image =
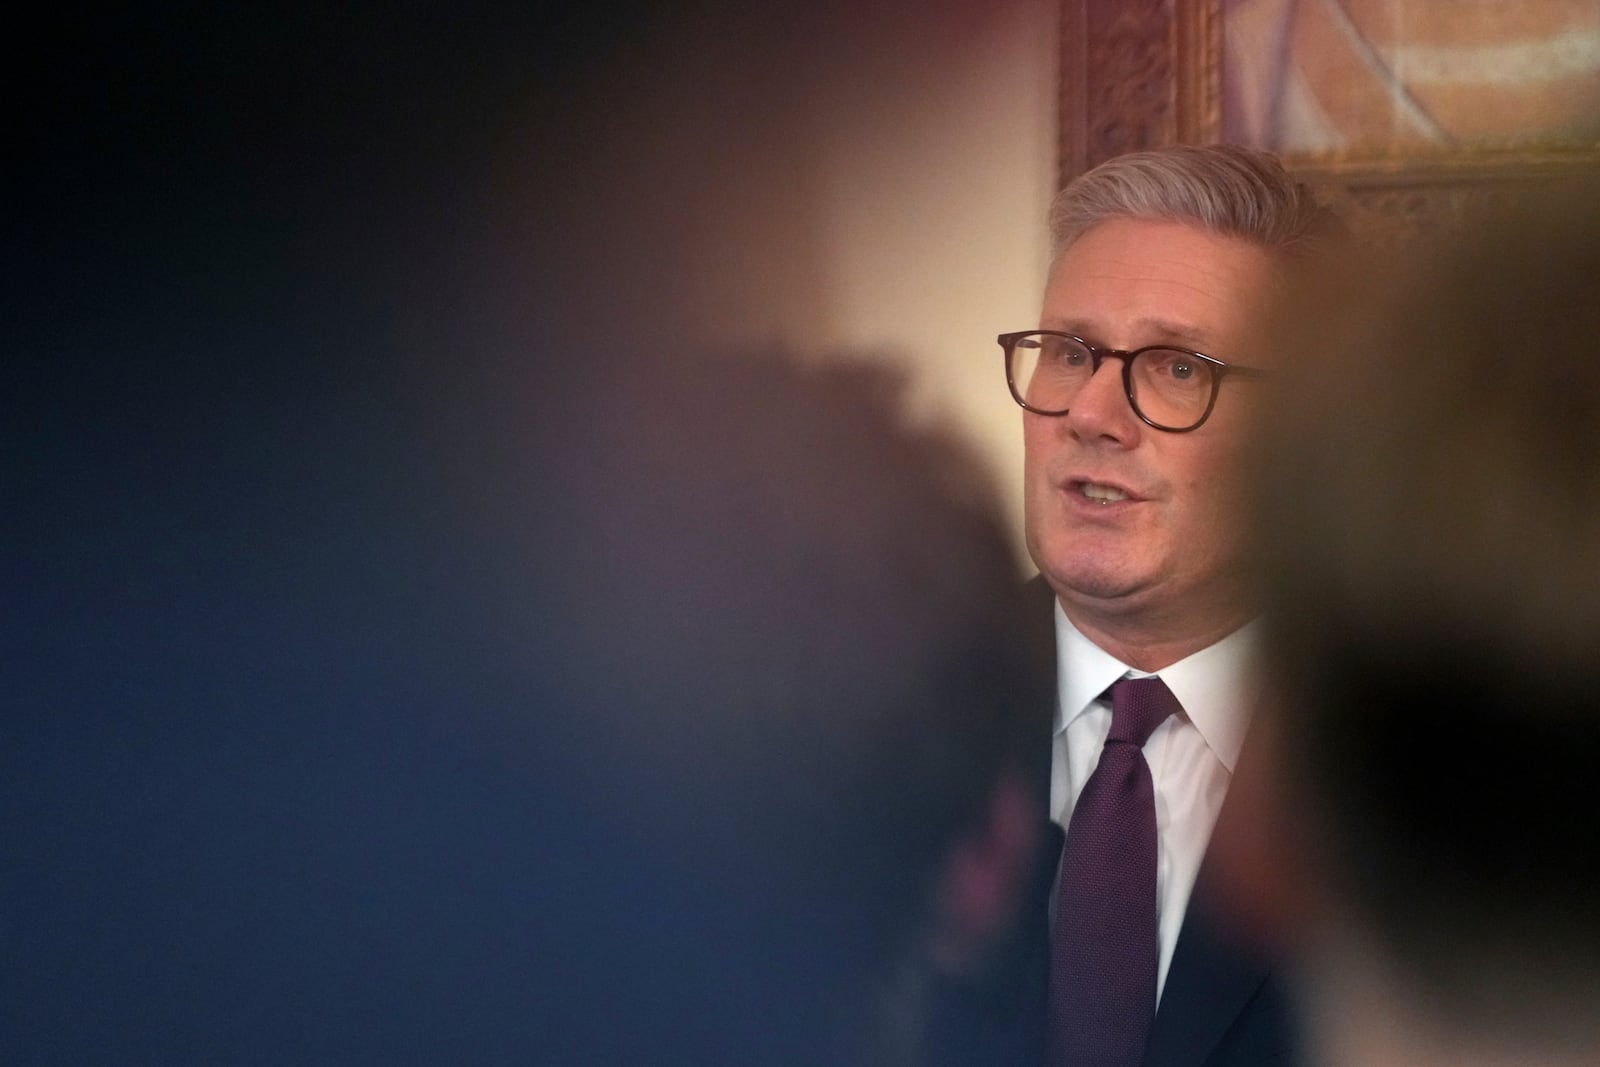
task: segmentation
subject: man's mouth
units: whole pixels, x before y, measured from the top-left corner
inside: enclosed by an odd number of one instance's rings
[[[1079,482],[1077,486],[1078,491],[1086,498],[1104,505],[1127,500],[1129,495],[1123,490],[1113,486],[1090,482]]]

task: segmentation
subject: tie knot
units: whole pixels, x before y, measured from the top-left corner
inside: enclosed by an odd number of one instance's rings
[[[1141,749],[1156,728],[1169,716],[1182,710],[1178,701],[1164,682],[1158,677],[1124,678],[1114,683],[1110,688],[1112,703],[1112,722],[1107,741],[1127,742]]]

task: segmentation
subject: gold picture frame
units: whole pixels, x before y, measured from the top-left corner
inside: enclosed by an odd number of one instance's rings
[[[1062,184],[1115,154],[1174,143],[1206,143],[1224,139],[1224,24],[1227,11],[1223,0],[1061,0],[1058,183]],[[1575,168],[1600,166],[1600,137],[1565,137],[1545,143],[1439,148],[1404,146],[1394,151],[1356,154],[1280,152],[1288,166],[1336,199],[1351,202],[1357,210],[1381,218],[1388,240],[1447,225],[1472,203],[1495,196],[1510,185],[1566,175]]]

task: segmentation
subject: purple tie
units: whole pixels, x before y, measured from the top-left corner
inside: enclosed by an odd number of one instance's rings
[[[1152,778],[1141,749],[1160,723],[1182,708],[1163,681],[1156,677],[1120,680],[1111,686],[1112,724],[1099,761],[1074,806],[1064,843],[1050,956],[1050,1067],[1134,1067],[1140,1062],[1155,1010],[1159,947],[1156,896],[1157,842]]]

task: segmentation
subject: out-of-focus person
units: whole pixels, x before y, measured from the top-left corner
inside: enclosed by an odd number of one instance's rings
[[[769,355],[668,361],[649,351],[585,369],[563,415],[537,430],[549,468],[544,610],[561,622],[554,676],[568,722],[565,743],[589,817],[629,844],[602,866],[637,894],[638,911],[595,909],[570,946],[574,969],[620,983],[627,996],[575,1009],[599,1048],[639,1052],[639,1016],[649,1017],[665,1062],[919,1063],[941,1054],[924,1039],[931,995],[945,978],[983,969],[1006,942],[1039,841],[1022,760],[1026,722],[1048,689],[1047,649],[1031,644],[1015,586],[1016,566],[983,468],[943,429],[904,422],[894,379],[863,364],[803,368]]]
[[[1293,946],[1319,1061],[1335,1065],[1590,1064],[1600,1060],[1600,838],[1588,824],[1600,751],[1600,402],[1600,217],[1594,176],[1569,188],[1541,187],[1506,195],[1502,209],[1470,215],[1455,240],[1427,247],[1401,270],[1359,260],[1286,304],[1275,334],[1295,362],[1258,444],[1270,697],[1262,722],[1270,753],[1240,785],[1252,799],[1230,843],[1241,899]]]
[[[900,422],[893,387],[871,370],[806,369],[774,356],[673,358],[654,351],[563,374],[492,373],[441,405],[431,441],[408,452],[371,427],[263,456],[224,428],[251,493],[191,471],[146,503],[120,497],[110,528],[53,549],[29,541],[31,564],[62,600],[26,638],[41,662],[17,674],[18,713],[7,726],[5,825],[18,862],[7,874],[7,1053],[18,1062],[619,1062],[916,1064],[926,1061],[929,992],[942,979],[985,967],[1012,924],[1038,839],[1021,760],[1022,724],[1049,687],[1014,595],[1016,564],[981,467],[941,431]],[[165,540],[111,555],[108,532],[150,535],[169,521]],[[68,559],[89,567],[76,585],[61,570]]]

